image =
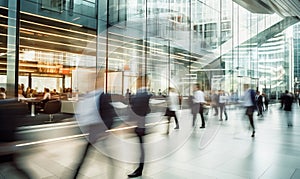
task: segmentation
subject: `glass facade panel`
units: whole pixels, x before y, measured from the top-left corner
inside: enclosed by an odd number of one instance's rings
[[[0,86],[6,93],[6,98],[12,98],[17,96],[17,88],[15,84],[18,79],[17,70],[18,72],[18,65],[16,60],[18,57],[19,48],[18,44],[19,40],[18,35],[19,37],[19,28],[18,24],[19,20],[19,10],[20,6],[17,0],[7,1],[6,6],[1,6],[0,9],[1,14],[0,21],[1,29],[0,34],[1,32],[0,61],[1,65],[0,72],[2,77],[0,82]],[[4,4],[6,3],[1,3]]]
[[[127,89],[135,90],[134,80],[138,75],[145,74],[149,75],[151,79],[151,85],[150,90],[155,94],[161,92],[166,93],[169,86],[175,87],[179,93],[186,96],[191,94],[190,84],[199,82],[205,91],[222,89],[232,94],[241,95],[243,83],[249,83],[256,89],[266,93],[276,99],[285,88],[294,89],[294,80],[290,72],[297,64],[289,63],[298,56],[294,51],[298,46],[297,40],[289,38],[284,30],[296,22],[291,18],[283,18],[275,14],[256,14],[252,13],[229,0],[219,1],[175,0],[128,0],[124,1],[114,0],[106,1],[84,0],[69,0],[65,1],[40,1],[41,5],[35,4],[37,8],[36,13],[29,13],[29,6],[24,2],[20,12],[20,28],[16,28],[15,9],[10,0],[7,7],[1,5],[1,26],[6,27],[1,29],[1,60],[1,75],[13,74],[17,68],[18,75],[23,79],[16,82],[12,77],[0,78],[3,85],[9,82],[15,86],[24,81],[26,86],[35,88],[36,84],[33,79],[46,77],[57,82],[50,87],[60,89],[62,93],[65,88],[72,88],[74,92],[83,93],[100,86],[110,93],[124,95]],[[14,55],[15,48],[16,40],[20,41],[20,52],[18,57]],[[16,29],[21,30],[19,39],[14,33]],[[55,12],[48,13],[50,9]]]

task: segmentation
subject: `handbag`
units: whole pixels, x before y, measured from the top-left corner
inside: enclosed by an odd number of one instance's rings
[[[171,116],[171,114],[169,108],[167,106],[164,116]]]

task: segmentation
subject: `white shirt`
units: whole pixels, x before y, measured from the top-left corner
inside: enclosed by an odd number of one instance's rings
[[[43,97],[43,99],[51,99],[51,94],[49,93],[45,93]]]
[[[1,96],[2,94],[2,99],[6,99],[6,93],[2,92],[0,92]]]
[[[222,93],[219,97],[219,103],[226,103],[226,102],[228,99],[227,95],[223,94]]]
[[[206,103],[205,99],[204,92],[200,91],[202,90],[196,90],[198,91],[194,91],[194,97],[193,102],[196,103]]]

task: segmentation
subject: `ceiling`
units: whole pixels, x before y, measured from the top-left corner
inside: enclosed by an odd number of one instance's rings
[[[253,13],[269,14],[276,13],[281,16],[283,17],[287,17],[291,16],[300,18],[300,1],[298,0],[232,0],[236,3]]]

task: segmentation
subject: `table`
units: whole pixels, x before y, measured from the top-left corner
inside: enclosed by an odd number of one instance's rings
[[[20,101],[23,101],[29,103],[31,106],[31,111],[30,109],[31,113],[30,111],[31,116],[35,116],[35,105],[36,103],[40,103],[42,100],[43,99],[33,98],[19,98]]]
[[[61,100],[62,104],[61,108],[61,112],[64,113],[74,114],[76,113],[77,105],[78,101],[74,100]]]

